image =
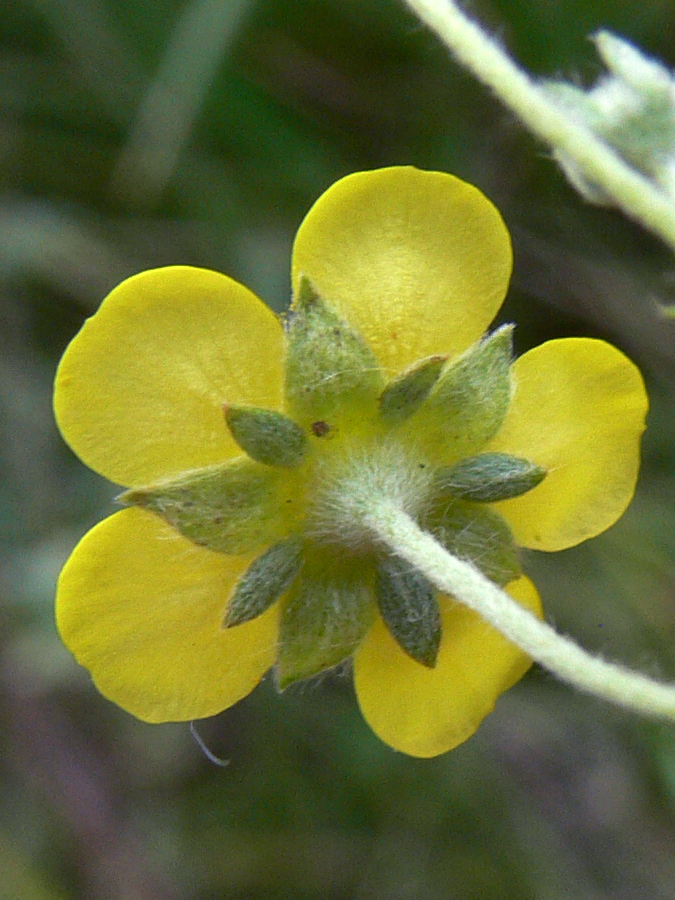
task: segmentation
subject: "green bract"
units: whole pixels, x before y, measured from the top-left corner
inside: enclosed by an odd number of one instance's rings
[[[277,411],[242,407],[227,406],[224,411],[228,427],[237,444],[255,461],[268,465],[292,468],[301,463],[307,451],[307,438],[301,427],[292,420]]]
[[[293,535],[274,545],[253,561],[237,584],[227,610],[224,623],[228,627],[245,623],[261,615],[286,592],[300,570],[303,562],[302,541],[298,536]]]

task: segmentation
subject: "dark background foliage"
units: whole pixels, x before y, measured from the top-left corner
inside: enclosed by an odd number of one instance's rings
[[[50,394],[54,368],[68,340],[111,288],[127,275],[164,263],[189,263],[223,270],[253,288],[277,310],[287,303],[289,251],[294,231],[311,203],[334,179],[357,169],[404,163],[449,170],[475,183],[499,205],[513,234],[517,270],[502,319],[518,321],[518,351],[549,337],[581,334],[607,337],[643,366],[653,401],[637,498],[620,524],[587,545],[553,556],[527,556],[552,622],[592,649],[661,677],[675,678],[675,505],[674,328],[659,316],[657,302],[674,298],[673,262],[660,244],[611,211],[588,207],[571,191],[549,157],[395,0],[4,0],[0,19],[0,896],[30,900],[347,900],[671,900],[675,895],[675,728],[644,721],[562,687],[536,669],[503,699],[475,737],[453,753],[431,761],[411,760],[383,746],[361,721],[348,677],[330,678],[278,696],[267,682],[235,708],[199,727],[209,746],[232,762],[224,769],[207,762],[184,725],[147,726],[103,700],[57,640],[53,623],[53,590],[57,572],[79,535],[110,510],[114,488],[85,469],[63,445],[51,420]],[[674,65],[675,6],[667,0],[476,0],[474,11],[537,75],[591,82],[601,70],[586,34],[604,25]]]

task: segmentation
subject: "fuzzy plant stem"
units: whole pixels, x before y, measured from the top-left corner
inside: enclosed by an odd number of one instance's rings
[[[675,686],[658,683],[643,675],[593,656],[566,637],[559,634],[549,625],[536,617],[488,579],[472,565],[451,555],[429,534],[420,529],[413,519],[396,504],[384,501],[371,511],[366,520],[368,527],[396,554],[420,571],[440,590],[450,595],[476,612],[502,634],[555,676],[581,690],[647,716],[675,720]]]
[[[531,132],[552,147],[570,157],[590,181],[600,186],[627,215],[661,238],[675,251],[675,204],[653,183],[629,165],[605,142],[549,99],[545,94],[478,25],[464,14],[453,0],[404,0],[407,4],[453,53],[457,60],[493,91],[502,102],[518,116]]]

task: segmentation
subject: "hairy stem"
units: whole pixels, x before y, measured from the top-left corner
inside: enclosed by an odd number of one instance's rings
[[[452,596],[479,614],[508,639],[554,675],[581,690],[647,716],[675,720],[675,686],[659,683],[641,674],[593,656],[524,608],[470,564],[451,555],[430,535],[420,529],[412,518],[393,503],[384,502],[370,512],[366,524],[391,550],[422,573],[440,590]]]
[[[453,0],[404,0],[422,21],[433,30],[459,61],[481,81],[492,89],[499,99],[521,119],[531,132],[555,149],[570,157],[589,180],[599,185],[626,214],[657,235],[675,250],[675,204],[652,182],[626,163],[609,145],[555,104],[545,94],[477,24],[464,15]]]

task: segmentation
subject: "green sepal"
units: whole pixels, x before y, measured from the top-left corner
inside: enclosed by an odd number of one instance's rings
[[[286,400],[290,412],[304,424],[322,420],[330,424],[349,406],[357,409],[365,403],[374,405],[382,389],[383,377],[378,361],[363,338],[319,296],[307,278],[301,277],[297,296],[285,321],[287,344],[286,367]]]
[[[224,412],[227,425],[235,441],[253,460],[266,465],[290,468],[301,464],[308,450],[308,438],[302,428],[290,418],[279,412],[266,409],[225,405]]]
[[[322,553],[306,559],[301,578],[294,582],[287,597],[281,617],[278,653],[275,668],[275,676],[278,687],[281,691],[292,683],[310,677],[336,665],[351,656],[374,621],[375,611],[372,588],[372,567],[349,560],[341,560]]]
[[[450,553],[476,566],[489,579],[501,587],[522,575],[517,549],[508,525],[500,515],[484,506],[461,500],[441,501],[423,524]]]
[[[417,434],[443,455],[463,456],[484,446],[499,430],[509,409],[511,394],[510,365],[513,357],[512,346],[513,325],[505,325],[473,346],[444,370],[423,404],[413,423]]]
[[[407,369],[400,375],[389,382],[380,397],[380,412],[384,420],[389,423],[395,424],[403,421],[416,412],[435,384],[439,377],[446,360],[445,356],[433,356],[422,360]]]
[[[381,615],[391,634],[404,651],[416,661],[429,668],[435,667],[442,634],[441,619],[435,590],[423,575],[397,557],[390,556],[381,560],[377,566],[375,588],[377,602]]]
[[[174,479],[168,479],[149,486],[129,490],[120,495],[118,500],[125,504],[141,506],[161,516],[181,534],[196,544],[212,550],[229,554],[248,552],[280,539],[287,530],[280,479],[282,475],[278,471],[247,460],[238,460],[189,472]]]
[[[437,474],[434,487],[437,494],[447,494],[456,498],[477,502],[497,502],[522,495],[540,484],[546,476],[546,470],[528,460],[503,453],[484,453],[466,459],[449,468],[440,470]]]
[[[263,613],[287,591],[302,566],[303,560],[303,550],[302,539],[294,535],[274,545],[252,562],[237,584],[226,613],[223,623],[224,627],[231,627],[250,621]]]

